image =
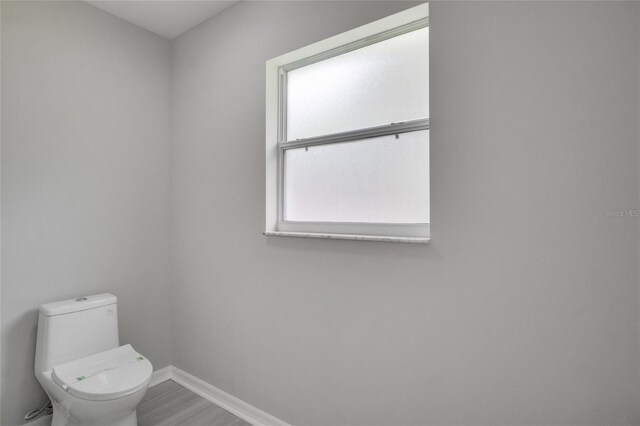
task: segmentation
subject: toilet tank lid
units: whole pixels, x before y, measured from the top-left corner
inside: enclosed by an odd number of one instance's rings
[[[117,303],[117,298],[115,295],[108,293],[99,294],[90,296],[86,296],[55,302],[43,304],[39,306],[40,313],[46,316],[54,316],[59,315],[96,308]]]

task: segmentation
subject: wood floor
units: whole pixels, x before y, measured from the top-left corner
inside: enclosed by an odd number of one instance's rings
[[[170,380],[149,388],[143,400],[137,408],[138,426],[251,426],[250,424],[178,384]]]

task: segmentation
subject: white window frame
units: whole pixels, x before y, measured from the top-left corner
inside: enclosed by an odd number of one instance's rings
[[[283,181],[283,158],[285,149],[298,148],[331,143],[344,142],[429,129],[429,118],[389,124],[308,138],[293,140],[286,140],[286,99],[287,72],[314,63],[428,26],[428,4],[425,3],[366,25],[294,51],[270,60],[266,64],[266,212],[265,235],[288,236],[425,243],[430,241],[430,223],[412,224],[373,223],[307,222],[285,221],[283,217],[284,206]]]

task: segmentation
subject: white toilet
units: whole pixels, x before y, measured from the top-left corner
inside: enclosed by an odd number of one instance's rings
[[[129,345],[119,346],[117,306],[117,299],[114,295],[106,293],[40,305],[39,312],[35,365],[36,377],[51,400],[54,408],[52,426],[137,426],[136,408],[145,394],[151,379],[152,364]]]

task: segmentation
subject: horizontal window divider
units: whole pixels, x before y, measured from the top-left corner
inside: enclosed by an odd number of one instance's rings
[[[295,140],[280,142],[279,147],[282,149],[288,149],[342,142],[348,142],[371,138],[418,131],[428,130],[430,126],[428,117],[404,122],[395,123],[348,131]]]

